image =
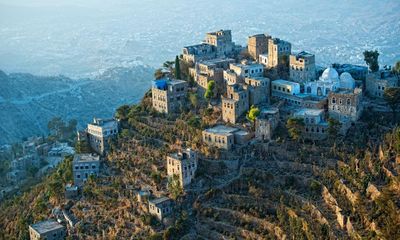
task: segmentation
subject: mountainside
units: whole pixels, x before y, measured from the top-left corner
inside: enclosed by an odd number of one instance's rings
[[[84,127],[86,123],[90,121],[95,117],[111,117],[116,107],[125,103],[132,103],[137,102],[150,85],[150,80],[153,76],[153,69],[143,66],[137,66],[129,68],[113,68],[92,79],[81,79],[77,80],[62,76],[52,77],[44,77],[21,73],[6,74],[0,71],[0,144],[3,144],[19,140],[23,137],[46,134],[48,121],[55,116],[59,116],[65,119],[77,119],[80,127]]]
[[[151,111],[151,101],[148,94],[140,105],[133,105],[128,109],[129,115],[122,123],[122,132],[115,143],[114,150],[107,158],[103,165],[100,177],[89,181],[83,189],[82,197],[71,206],[70,210],[79,221],[70,239],[248,239],[399,239],[400,235],[400,184],[398,164],[400,160],[400,128],[389,129],[391,115],[367,112],[356,126],[352,127],[347,136],[320,142],[296,142],[288,138],[282,125],[274,141],[266,143],[260,142],[237,148],[230,152],[219,151],[202,143],[201,129],[213,122],[209,112],[200,110],[199,124],[193,124],[194,112],[187,109],[176,118],[162,116]],[[67,159],[54,173],[39,184],[23,194],[3,203],[0,208],[0,237],[11,239],[26,239],[28,225],[51,215],[51,209],[65,203],[62,184],[71,181],[71,159]],[[185,195],[179,198],[174,222],[167,229],[148,215],[145,204],[138,202],[134,195],[135,191],[145,186],[149,187],[155,195],[173,195],[167,187],[166,156],[184,144],[201,153],[196,178],[187,190]]]

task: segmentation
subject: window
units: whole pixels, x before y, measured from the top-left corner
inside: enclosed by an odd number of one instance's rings
[[[332,104],[335,104],[336,102],[336,98],[334,96],[332,99]]]
[[[351,101],[348,97],[347,101],[347,105],[350,105],[351,103]]]

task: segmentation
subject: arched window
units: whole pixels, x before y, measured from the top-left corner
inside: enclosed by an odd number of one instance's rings
[[[350,105],[351,103],[351,101],[348,97],[347,101],[347,105]]]
[[[336,98],[334,96],[332,99],[332,104],[335,104],[336,102]]]
[[[311,93],[311,87],[309,85],[307,88],[307,93]]]
[[[321,87],[318,87],[317,90],[317,94],[318,96],[322,96],[322,91]]]

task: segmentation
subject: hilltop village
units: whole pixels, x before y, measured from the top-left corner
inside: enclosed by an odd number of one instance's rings
[[[78,131],[76,152],[58,173],[64,184],[61,191],[54,198],[51,211],[44,209],[39,221],[29,220],[29,239],[99,239],[135,239],[150,236],[154,239],[176,239],[184,236],[188,239],[284,239],[313,239],[311,231],[323,239],[350,238],[359,239],[367,234],[384,237],[382,225],[362,215],[355,217],[354,207],[360,200],[359,191],[370,196],[370,204],[382,194],[380,190],[386,184],[379,180],[381,187],[372,184],[374,174],[367,173],[370,166],[361,167],[360,156],[349,157],[352,151],[365,148],[365,143],[347,143],[357,138],[361,126],[367,126],[360,119],[370,111],[385,117],[395,113],[398,103],[388,104],[389,95],[400,87],[398,72],[387,66],[377,70],[373,61],[366,63],[371,67],[334,63],[326,69],[317,65],[314,54],[306,51],[294,53],[290,42],[265,34],[249,35],[247,47],[234,44],[230,29],[207,33],[202,43],[185,47],[179,56],[156,71],[152,86],[140,105],[125,105],[118,109],[114,118],[93,120],[84,131]],[[398,153],[390,147],[387,154],[379,155],[388,172],[381,173],[398,185],[398,167],[391,162],[400,160]],[[331,169],[351,169],[357,167],[356,174],[369,175],[367,182],[358,183],[336,173]],[[106,227],[95,221],[124,207],[124,216],[110,221]],[[121,224],[132,229],[131,233],[117,232],[112,226]],[[98,199],[101,192],[110,202],[105,204],[88,204]],[[374,143],[366,134],[360,139],[371,144],[381,141],[377,137]],[[333,148],[337,145],[345,145],[342,155]],[[383,152],[384,146],[373,146],[372,156],[377,150]],[[311,188],[310,193],[297,193],[296,189]],[[297,212],[296,208],[302,205],[308,208]],[[285,225],[285,217],[290,221],[289,227]],[[380,126],[371,127],[369,131],[373,131]],[[70,180],[65,180],[69,170]],[[314,220],[308,218],[307,210]],[[345,161],[358,161],[353,164]],[[91,211],[95,214],[86,217]]]

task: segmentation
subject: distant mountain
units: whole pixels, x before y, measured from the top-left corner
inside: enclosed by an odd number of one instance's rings
[[[77,119],[80,127],[84,127],[87,122],[92,120],[93,117],[111,117],[117,107],[123,104],[130,104],[138,102],[144,93],[149,87],[153,75],[154,69],[141,65],[127,68],[121,67],[110,69],[91,79],[73,79],[63,76],[46,77],[33,75],[24,73],[17,73],[7,74],[1,71],[0,72],[0,144],[3,144],[17,141],[24,137],[35,135],[47,134],[47,122],[52,118],[56,116],[61,116],[64,120]]]

